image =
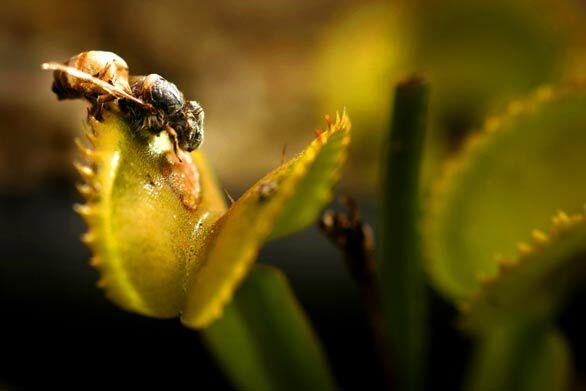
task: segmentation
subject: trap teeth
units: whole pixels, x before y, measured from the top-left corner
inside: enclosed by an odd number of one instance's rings
[[[98,267],[101,263],[101,261],[99,257],[97,256],[93,256],[92,258],[91,256],[90,262],[89,262],[92,267]]]
[[[96,283],[96,284],[99,288],[103,288],[106,287],[107,283],[107,281],[106,279],[102,277]]]
[[[81,215],[82,216],[87,218],[93,214],[93,210],[90,206],[82,204],[75,204],[73,207],[74,211]]]
[[[89,245],[95,242],[95,235],[91,232],[87,232],[83,234],[82,233],[80,240],[87,245]]]
[[[535,243],[540,244],[547,244],[549,240],[549,239],[548,235],[541,231],[535,228],[532,232],[532,237]]]
[[[495,131],[499,126],[501,122],[500,118],[493,116],[494,117],[490,117],[485,121],[484,128],[488,133]]]
[[[561,211],[559,211],[555,217],[554,215],[553,222],[555,224],[565,224],[570,222],[570,218],[569,217],[565,212]]]
[[[96,144],[98,139],[94,134],[89,131],[85,132],[84,131],[84,136],[87,141],[93,146],[91,147],[95,147]]]
[[[85,157],[89,159],[91,159],[95,156],[95,152],[91,149],[84,145],[79,138],[75,138],[74,142],[81,154]]]
[[[521,242],[517,245],[518,250],[521,255],[525,255],[530,254],[533,250],[533,248],[529,245],[527,243]]]
[[[95,174],[94,170],[89,167],[78,162],[74,162],[73,165],[75,168],[83,178],[87,180],[91,180]]]
[[[87,198],[92,197],[96,192],[94,188],[88,184],[79,183],[75,185],[77,189],[81,195]]]

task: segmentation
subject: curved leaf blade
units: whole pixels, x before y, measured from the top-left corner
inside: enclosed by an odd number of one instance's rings
[[[450,299],[459,302],[466,299],[480,287],[479,276],[495,274],[499,266],[496,258],[514,258],[518,240],[534,229],[546,230],[549,226],[551,212],[560,209],[572,213],[580,211],[586,198],[586,185],[581,168],[586,166],[586,110],[586,91],[581,85],[562,89],[542,88],[526,101],[512,103],[505,117],[489,119],[482,134],[472,138],[463,151],[449,166],[446,174],[432,195],[425,222],[428,271],[437,288]]]
[[[88,225],[88,232],[83,238],[93,251],[92,265],[100,271],[101,278],[98,284],[103,287],[108,297],[124,309],[150,316],[166,318],[178,316],[184,302],[186,274],[202,260],[201,255],[211,226],[224,212],[225,206],[212,174],[200,152],[194,153],[193,157],[183,156],[183,163],[179,163],[172,151],[172,146],[165,132],[156,136],[135,131],[120,114],[105,111],[100,122],[89,116],[90,127],[86,132],[87,146],[79,145],[85,160],[76,164],[84,180],[79,186],[80,191],[86,198],[85,204],[77,206],[77,210],[85,219]],[[196,185],[183,179],[182,175],[191,175],[193,168],[202,186],[199,201],[192,199]]]
[[[532,241],[528,244],[524,243],[519,247],[523,250],[517,259],[499,259],[499,270],[496,275],[485,278],[481,289],[463,306],[462,325],[467,331],[479,334],[485,333],[496,325],[510,323],[517,318],[529,316],[536,319],[549,319],[558,308],[560,300],[575,287],[580,285],[586,278],[586,218],[583,214],[569,215],[561,212],[554,218],[554,227],[548,235],[538,231],[534,232]]]
[[[214,228],[214,236],[208,251],[206,260],[202,267],[194,273],[188,291],[188,297],[182,319],[187,326],[195,328],[204,328],[220,316],[223,306],[230,300],[233,293],[248,271],[256,258],[260,246],[267,240],[277,220],[291,203],[295,203],[298,197],[306,197],[308,188],[302,185],[305,178],[310,178],[318,170],[337,170],[342,165],[338,163],[332,166],[320,164],[324,158],[327,161],[344,161],[350,136],[349,119],[344,115],[318,136],[292,163],[280,167],[266,176],[249,189],[239,200],[234,203]],[[317,199],[320,203],[324,200]]]
[[[285,236],[305,228],[314,222],[322,209],[331,199],[333,186],[337,183],[340,177],[342,167],[346,159],[346,151],[344,150],[339,153],[322,153],[317,156],[312,168],[300,182],[295,196],[285,206],[275,222],[269,239]],[[341,117],[337,116],[335,123],[350,130],[351,126],[349,119],[344,112]],[[286,164],[284,171],[289,171],[301,156],[301,154]],[[332,119],[325,117],[329,128],[333,125]],[[318,138],[323,136],[318,133]]]

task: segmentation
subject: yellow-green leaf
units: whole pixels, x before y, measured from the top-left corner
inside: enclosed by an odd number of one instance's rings
[[[84,159],[76,164],[84,180],[79,187],[87,202],[76,209],[86,220],[90,229],[83,237],[93,250],[92,264],[101,271],[100,285],[114,302],[127,310],[155,317],[175,317],[182,312],[186,304],[186,291],[190,288],[190,294],[183,321],[196,327],[204,326],[217,316],[255,259],[258,249],[271,232],[277,219],[283,215],[275,232],[279,235],[299,229],[308,223],[326,202],[346,155],[346,148],[349,141],[349,121],[346,115],[339,117],[299,156],[263,178],[226,212],[224,198],[201,152],[175,154],[166,132],[155,135],[133,128],[122,115],[106,110],[101,121],[89,117],[90,126],[86,133],[87,143],[79,143]]]
[[[273,229],[275,223],[291,204],[295,204],[297,199],[306,200],[308,210],[321,207],[326,201],[325,197],[314,196],[326,191],[319,185],[320,191],[316,194],[307,184],[315,183],[316,178],[323,177],[331,187],[331,181],[327,178],[336,177],[336,173],[345,157],[350,135],[348,116],[344,115],[334,123],[328,125],[328,129],[322,133],[291,163],[283,165],[260,180],[243,195],[214,226],[214,235],[204,263],[192,276],[188,291],[188,296],[182,319],[187,326],[195,328],[204,328],[220,316],[223,307],[231,298],[235,289],[242,280],[255,260],[260,246],[266,241]]]
[[[298,185],[295,196],[287,203],[274,224],[270,237],[272,239],[290,234],[306,227],[315,221],[321,210],[331,199],[333,186],[337,183],[341,173],[341,169],[346,157],[346,152],[345,148],[340,148],[339,152],[321,153],[317,156],[311,170],[305,175]],[[347,116],[343,113],[342,117],[336,117],[337,126],[350,130],[351,125]],[[302,153],[285,165],[284,171],[292,170],[298,159],[302,158]],[[328,126],[332,125],[327,116]],[[318,133],[318,139],[324,136]],[[349,137],[343,142],[348,143]]]
[[[549,234],[534,230],[532,240],[522,244],[519,256],[515,258],[504,258],[499,260],[500,267],[497,275],[485,277],[480,291],[475,294],[471,300],[463,305],[463,325],[468,331],[479,334],[488,332],[498,323],[512,323],[516,319],[527,317],[538,319],[548,319],[554,315],[560,301],[571,289],[585,280],[586,274],[586,218],[583,214],[569,215],[561,212],[554,218],[554,226]]]
[[[102,122],[89,117],[89,127],[86,131],[87,142],[79,144],[83,157],[76,165],[83,178],[78,190],[87,198],[85,204],[77,206],[77,210],[86,220],[89,229],[83,238],[93,250],[92,265],[98,268],[101,274],[99,285],[103,287],[108,297],[127,310],[155,317],[173,317],[178,315],[184,303],[186,279],[189,272],[200,262],[211,224],[221,216],[225,209],[224,201],[201,153],[183,156],[183,162],[178,162],[166,133],[156,136],[137,131],[128,125],[121,115],[105,111]],[[199,185],[189,178],[199,175]]]
[[[515,258],[518,242],[534,229],[547,231],[552,212],[562,209],[570,214],[581,211],[586,200],[586,184],[583,171],[586,164],[586,91],[581,85],[566,88],[542,88],[526,101],[512,103],[506,116],[488,119],[484,131],[469,141],[462,152],[450,165],[446,174],[432,195],[426,218],[426,235],[428,270],[435,285],[448,297],[458,302],[466,299],[480,288],[479,277],[495,275],[499,267],[498,258]]]

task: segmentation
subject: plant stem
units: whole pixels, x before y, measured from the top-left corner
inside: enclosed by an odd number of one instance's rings
[[[424,381],[425,359],[427,347],[427,302],[425,278],[423,274],[419,226],[420,210],[420,171],[425,134],[428,88],[421,79],[415,77],[398,84],[395,91],[393,119],[388,140],[385,146],[382,188],[382,224],[379,237],[380,253],[379,277],[383,308],[391,353],[396,372],[397,389],[413,391],[423,389]]]
[[[376,282],[376,264],[374,258],[374,241],[372,229],[368,224],[362,222],[358,207],[354,201],[347,197],[342,197],[341,202],[349,208],[349,214],[337,213],[327,210],[319,221],[320,230],[343,252],[345,263],[351,276],[358,288],[361,301],[365,308],[371,324],[374,340],[382,370],[388,387],[391,388],[393,383],[391,362],[385,338],[384,323],[379,294]]]
[[[319,340],[283,274],[275,268],[263,265],[255,265],[230,304],[226,307],[224,315],[201,333],[208,347],[235,387],[240,390],[262,391],[315,390],[327,391],[337,389]]]

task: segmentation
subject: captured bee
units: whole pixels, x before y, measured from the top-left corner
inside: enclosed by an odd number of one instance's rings
[[[87,51],[72,57],[65,64],[55,63],[46,63],[42,65],[43,69],[54,70],[54,81],[52,85],[52,90],[60,100],[65,99],[76,99],[85,98],[94,103],[108,100],[113,97],[132,99],[131,91],[128,79],[129,75],[128,66],[124,60],[114,53],[101,51]]]
[[[131,78],[131,89],[133,96],[152,106],[155,110],[146,110],[141,106],[123,103],[121,108],[130,112],[130,117],[135,121],[135,125],[141,128],[156,132],[165,130],[173,137],[177,144],[175,148],[180,148],[189,152],[197,149],[203,140],[204,111],[197,101],[186,101],[182,92],[172,83],[157,74],[150,75]]]
[[[129,118],[132,123],[139,128],[155,133],[165,130],[173,141],[175,152],[180,148],[188,152],[198,149],[203,140],[204,113],[202,107],[195,101],[186,101],[183,95],[174,84],[155,74],[132,78],[132,85],[129,84],[128,67],[125,61],[114,53],[95,51],[79,53],[64,64],[54,62],[42,64],[43,69],[54,70],[54,80],[52,88],[59,99],[72,99],[85,98],[93,104],[93,109],[99,114],[103,104],[110,101],[117,101],[119,107]]]

